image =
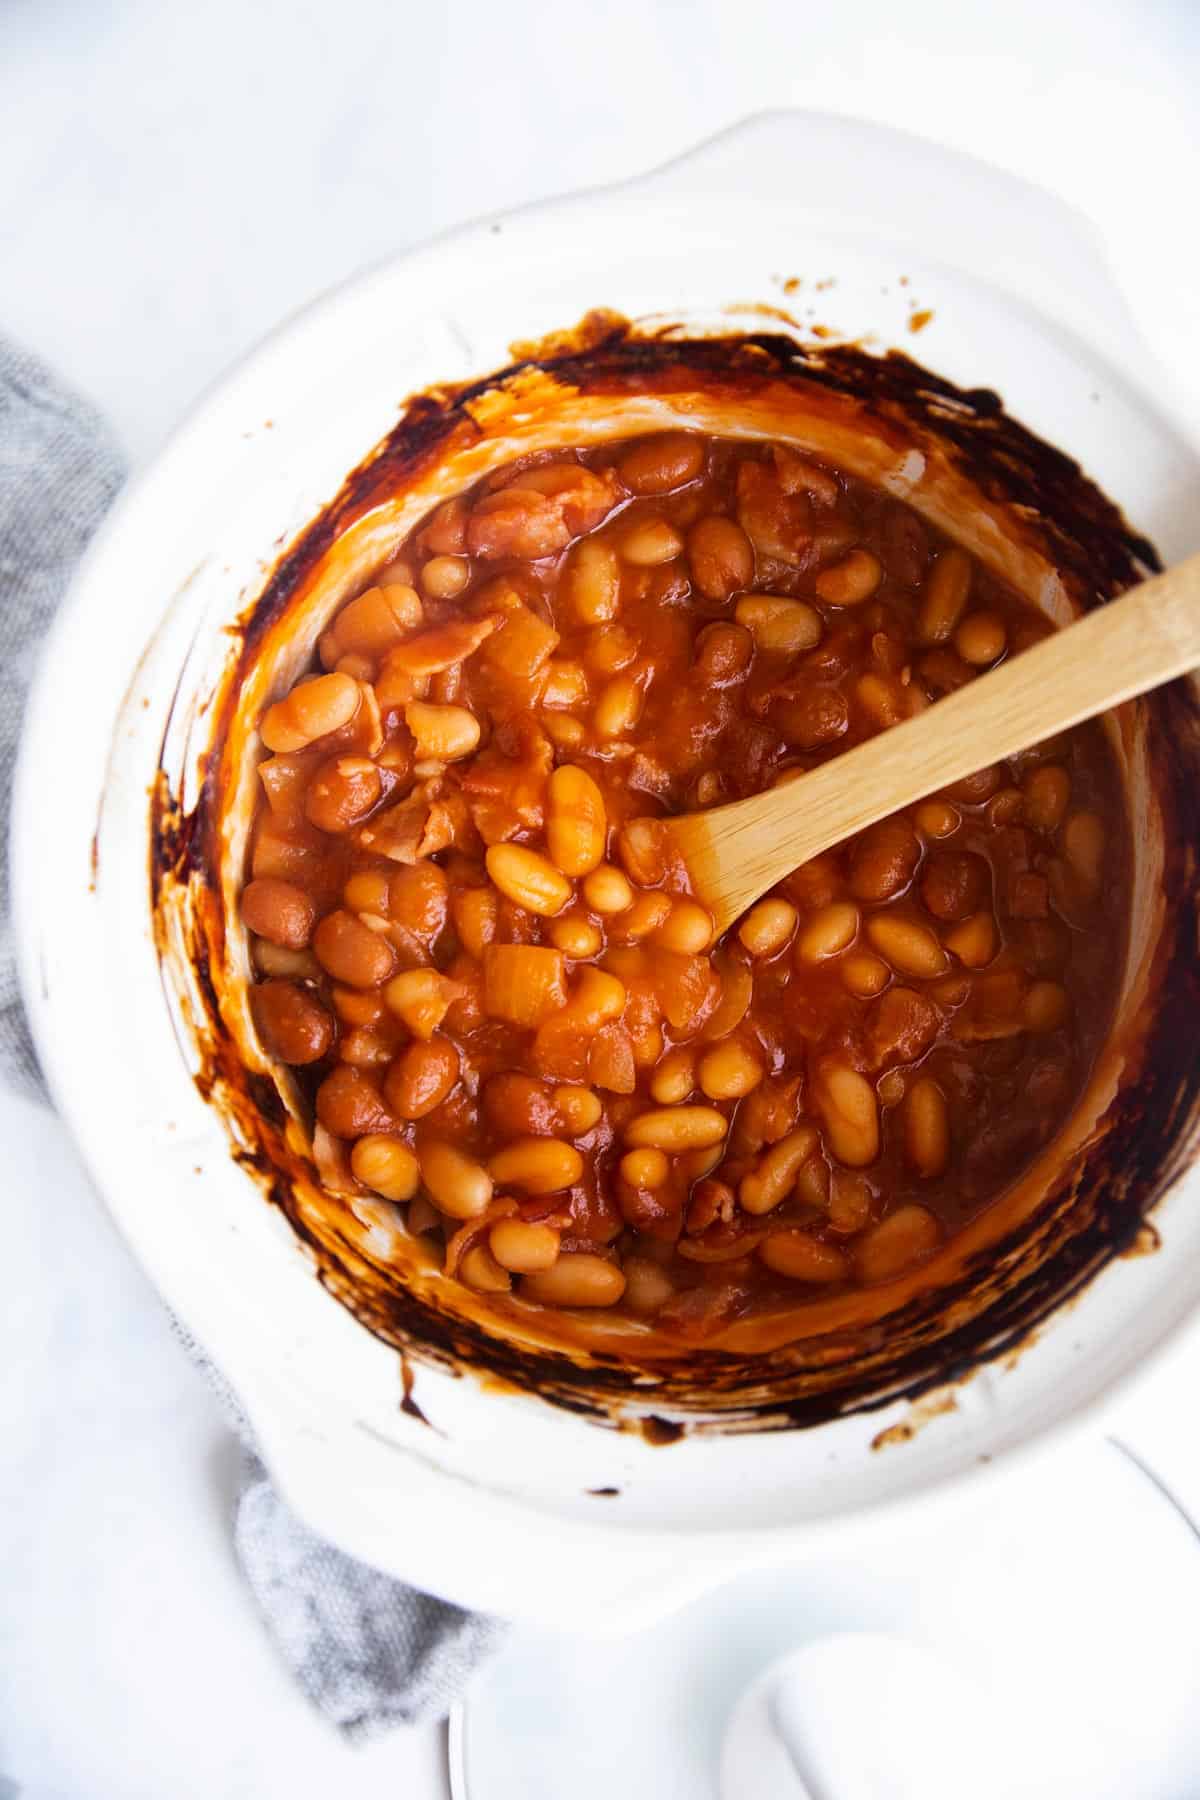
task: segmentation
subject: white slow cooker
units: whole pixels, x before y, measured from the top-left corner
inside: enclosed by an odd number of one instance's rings
[[[40,1054],[57,1103],[132,1250],[243,1401],[272,1472],[298,1513],[348,1551],[460,1603],[552,1624],[612,1632],[655,1617],[745,1568],[799,1557],[945,1504],[1094,1411],[1193,1315],[1200,1300],[1200,1176],[1185,1173],[1196,1122],[1179,1114],[1170,1188],[1153,1208],[1154,1254],[1112,1257],[1014,1353],[982,1359],[966,1379],[916,1400],[900,1394],[808,1428],[667,1432],[669,1444],[628,1428],[654,1401],[635,1392],[602,1423],[538,1394],[398,1350],[367,1330],[327,1289],[283,1213],[269,1204],[195,1070],[202,981],[151,914],[149,800],[166,782],[186,813],[205,771],[197,753],[237,621],[284,550],[395,423],[407,395],[437,382],[461,382],[506,364],[511,342],[536,338],[598,306],[700,329],[786,327],[805,342],[836,336],[907,349],[960,387],[998,389],[1010,414],[1075,457],[1168,561],[1193,550],[1200,451],[1172,421],[1169,391],[1127,316],[1084,220],[1041,191],[912,138],[827,117],[761,116],[638,182],[478,223],[347,284],[284,325],[218,387],[120,501],[83,564],[51,638],[31,702],[15,803],[15,895],[23,985]]]

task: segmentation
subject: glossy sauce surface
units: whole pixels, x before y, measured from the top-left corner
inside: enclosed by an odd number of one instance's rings
[[[1045,634],[1044,620],[902,504],[783,446],[738,444],[679,433],[513,465],[424,520],[376,585],[344,606],[320,643],[320,667],[264,715],[263,797],[241,909],[254,943],[256,1020],[268,1049],[293,1067],[313,1098],[319,1166],[399,1206],[453,1274],[478,1291],[554,1307],[617,1307],[691,1340],[747,1311],[882,1281],[916,1266],[1017,1177],[1070,1111],[1109,1019],[1124,950],[1128,857],[1115,773],[1100,727],[1087,727],[962,783],[795,872],[719,943],[648,820],[737,798],[790,778],[919,709]]]

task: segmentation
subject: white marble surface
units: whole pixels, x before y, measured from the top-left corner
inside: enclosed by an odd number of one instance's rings
[[[203,9],[143,0],[10,0],[0,11],[0,326],[43,352],[106,407],[135,462],[149,455],[197,393],[281,315],[356,269],[470,215],[640,170],[762,106],[799,105],[874,116],[941,139],[1058,186],[1097,217],[1140,309],[1168,356],[1197,320],[1181,199],[1198,191],[1193,99],[1200,67],[1200,16],[1187,0],[895,4],[613,0],[602,10],[537,3],[403,7],[385,0],[208,0]],[[440,1797],[441,1734],[415,1731],[351,1752],[309,1714],[262,1637],[231,1560],[225,1523],[233,1474],[230,1447],[210,1397],[171,1339],[154,1296],[123,1250],[53,1119],[0,1096],[6,1301],[0,1319],[0,1773],[28,1800],[242,1800],[259,1794]],[[1114,1410],[1114,1425],[1200,1518],[1200,1448],[1191,1427],[1200,1348],[1178,1357]],[[1171,1792],[1200,1791],[1199,1769]]]

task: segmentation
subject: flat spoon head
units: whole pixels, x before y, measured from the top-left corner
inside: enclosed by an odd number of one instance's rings
[[[800,865],[895,812],[1003,758],[1011,756],[1200,666],[1200,558],[1199,554],[1104,605],[911,718],[884,731],[799,778],[739,802],[665,821],[670,839],[686,865],[695,897],[712,913],[717,935],[727,929],[764,893]]]

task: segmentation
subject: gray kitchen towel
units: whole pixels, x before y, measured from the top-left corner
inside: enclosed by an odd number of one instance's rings
[[[444,1718],[474,1669],[503,1636],[503,1624],[432,1598],[348,1557],[317,1537],[283,1504],[253,1448],[235,1397],[182,1329],[179,1337],[208,1375],[244,1445],[244,1471],[233,1530],[237,1557],[271,1636],[315,1708],[351,1739],[362,1739],[389,1725]],[[101,418],[32,356],[0,340],[0,1078],[29,1097],[47,1099],[18,993],[11,925],[7,851],[12,781],[22,710],[37,652],[77,561],[122,483],[123,461]]]

